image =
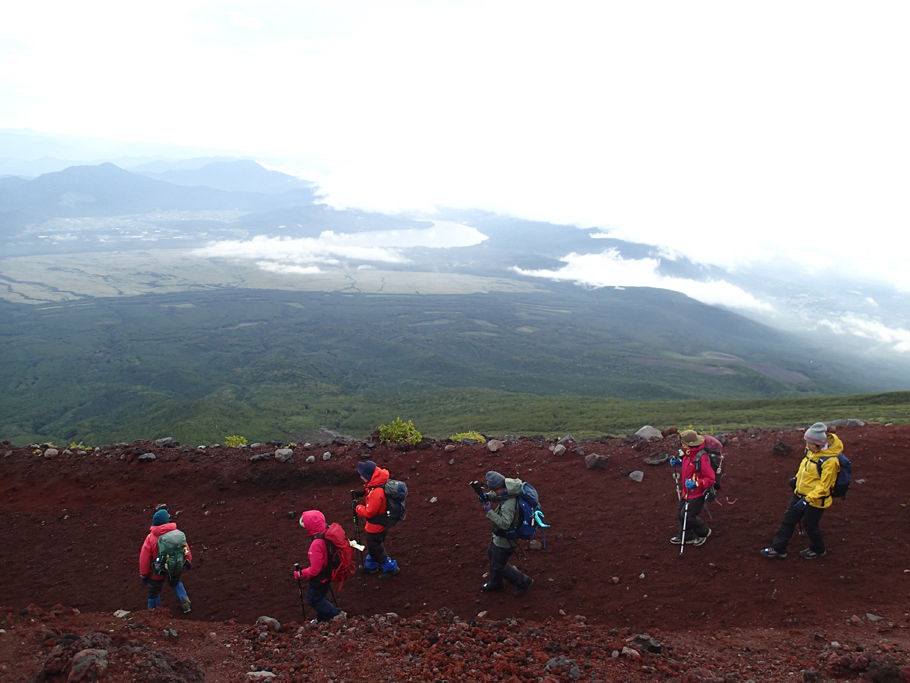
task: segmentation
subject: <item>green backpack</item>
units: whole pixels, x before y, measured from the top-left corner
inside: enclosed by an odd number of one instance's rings
[[[154,570],[156,574],[168,576],[171,580],[175,581],[179,579],[184,567],[187,547],[185,534],[176,528],[158,537],[157,548],[158,555],[154,561]]]

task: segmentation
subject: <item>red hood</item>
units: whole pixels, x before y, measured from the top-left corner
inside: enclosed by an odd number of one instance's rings
[[[164,524],[150,527],[150,533],[157,537],[169,532],[177,529],[177,526],[175,522],[169,522]]]
[[[365,486],[372,488],[382,486],[390,479],[390,472],[387,470],[377,466],[370,480]]]

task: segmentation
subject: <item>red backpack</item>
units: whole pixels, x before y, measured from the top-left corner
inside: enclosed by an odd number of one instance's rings
[[[320,538],[324,540],[328,558],[326,567],[319,576],[322,579],[328,578],[331,582],[338,582],[340,591],[345,579],[356,571],[356,564],[353,549],[350,544],[341,525],[337,523],[331,523],[324,533],[315,534],[314,538]]]

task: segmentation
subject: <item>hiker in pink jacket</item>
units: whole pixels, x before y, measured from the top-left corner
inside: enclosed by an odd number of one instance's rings
[[[712,531],[700,517],[705,501],[705,494],[715,483],[715,472],[710,463],[706,448],[723,454],[723,446],[715,437],[708,435],[700,435],[694,430],[683,430],[679,435],[681,446],[681,457],[670,459],[671,466],[680,466],[683,485],[679,492],[680,496],[677,513],[680,524],[681,533],[673,537],[670,542],[674,544],[691,544],[697,546],[704,544]]]
[[[170,522],[168,509],[164,506],[155,511],[149,532],[142,545],[139,557],[139,578],[148,586],[148,596],[147,607],[151,610],[161,606],[161,592],[165,578],[177,597],[179,605],[184,613],[190,612],[191,606],[186,590],[181,580],[182,569],[191,570],[191,553],[184,536],[182,546],[176,554],[176,561],[171,563],[170,567],[154,567],[159,554],[159,538],[177,530],[177,523]]]
[[[308,583],[306,597],[306,602],[313,608],[317,615],[315,621],[328,621],[344,614],[328,599],[327,594],[330,588],[331,576],[328,553],[326,545],[327,541],[324,537],[316,538],[319,534],[325,534],[327,528],[324,514],[318,510],[306,510],[301,515],[299,522],[300,526],[304,527],[312,539],[308,551],[308,567],[294,570],[294,578],[298,580],[307,579]]]

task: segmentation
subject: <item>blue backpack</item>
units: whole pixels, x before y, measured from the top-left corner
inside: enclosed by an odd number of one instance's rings
[[[518,512],[512,526],[501,534],[507,538],[514,539],[531,539],[538,528],[542,529],[550,526],[544,522],[544,514],[540,506],[539,497],[535,487],[529,483],[523,481],[520,493],[517,498]]]
[[[839,471],[834,485],[831,491],[831,497],[844,497],[848,489],[852,479],[852,462],[842,453],[835,456],[825,456],[821,457],[816,461],[819,477],[821,477],[822,467],[822,463],[826,460],[832,457],[836,457],[839,462]]]

